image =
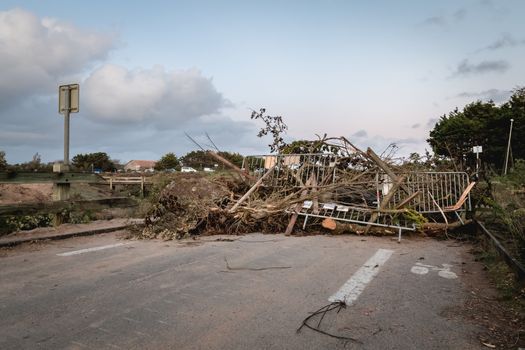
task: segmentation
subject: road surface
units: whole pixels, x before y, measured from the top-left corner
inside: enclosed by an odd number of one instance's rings
[[[401,244],[385,237],[329,236],[287,237],[279,235],[217,236],[179,242],[121,240],[118,233],[81,237],[1,251],[0,259],[0,349],[470,349],[482,348],[476,336],[479,329],[456,316],[451,316],[451,310],[460,309],[468,292],[463,283],[464,267],[475,263],[467,252],[469,247],[449,241],[416,238],[404,239]],[[337,339],[305,328],[296,331],[305,318],[334,299],[345,299],[348,306],[340,311],[327,313],[319,327],[324,331],[338,336],[351,337],[357,341]],[[309,324],[317,327],[318,317]]]

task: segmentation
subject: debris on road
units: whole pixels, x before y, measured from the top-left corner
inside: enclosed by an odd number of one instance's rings
[[[341,301],[337,301],[324,306],[312,313],[304,319],[301,325],[296,332],[299,333],[302,329],[304,327],[308,328],[316,332],[338,339],[346,341],[352,341],[357,343],[362,344],[362,342],[355,338],[347,336],[333,334],[327,331],[321,329],[321,324],[327,314],[334,310],[338,314],[341,310],[346,308],[346,304]],[[315,318],[319,318],[319,319],[316,325],[309,324],[309,321],[313,321]]]
[[[137,236],[144,238],[157,238],[170,239],[201,234],[237,234],[249,232],[283,232],[292,234],[298,221],[302,226],[302,231],[314,231],[325,230],[334,234],[348,233],[367,234],[397,234],[400,240],[403,231],[415,231],[423,229],[445,235],[447,230],[468,223],[466,214],[470,209],[470,192],[475,184],[465,172],[416,170],[408,163],[397,162],[390,153],[379,156],[371,148],[363,152],[344,137],[330,138],[324,137],[314,141],[302,141],[300,147],[287,146],[290,153],[250,156],[245,157],[241,169],[230,163],[223,162],[235,171],[225,175],[181,174],[160,192],[145,219],[145,227]]]
[[[226,267],[228,271],[224,271],[224,272],[237,271],[261,271],[270,270],[289,269],[293,267],[289,266],[277,266],[257,267],[231,267],[229,264],[228,259],[224,258],[226,266]]]

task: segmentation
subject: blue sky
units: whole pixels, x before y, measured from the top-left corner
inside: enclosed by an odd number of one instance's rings
[[[282,115],[289,128],[288,139],[315,138],[315,133],[347,137],[362,147],[371,146],[380,152],[391,142],[399,143],[401,153],[422,152],[427,146],[424,140],[437,117],[476,99],[504,102],[513,88],[525,85],[525,20],[525,2],[521,1],[240,1],[151,1],[147,2],[101,1],[80,2],[62,1],[4,1],[0,5],[0,71],[3,78],[0,87],[0,149],[4,149],[10,162],[28,161],[37,150],[47,162],[60,159],[62,152],[62,121],[56,110],[56,85],[73,81],[81,83],[81,112],[72,119],[71,154],[105,151],[118,160],[156,159],[170,150],[181,156],[194,147],[184,136],[184,130],[200,140],[207,131],[221,149],[244,153],[267,153],[267,141],[256,138],[258,124],[249,119],[250,109],[265,107],[270,114]]]

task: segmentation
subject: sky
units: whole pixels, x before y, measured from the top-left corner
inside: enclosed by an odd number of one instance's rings
[[[525,0],[422,1],[418,0],[326,1],[133,1],[19,1],[3,0],[0,4],[0,150],[6,151],[8,163],[28,162],[37,151],[46,163],[63,157],[63,116],[58,114],[58,85],[80,83],[80,112],[71,116],[71,154],[105,152],[122,163],[133,159],[158,159],[169,151],[181,156],[197,147],[183,134],[187,133],[207,148],[206,132],[221,150],[250,154],[267,154],[270,140],[257,138],[260,121],[250,119],[251,111],[265,108],[268,114],[282,116],[289,129],[285,139],[317,139],[316,135],[345,136],[361,148],[371,147],[380,153],[391,143],[397,143],[401,155],[427,150],[428,133],[439,117],[476,100],[504,102],[514,88],[525,85]]]

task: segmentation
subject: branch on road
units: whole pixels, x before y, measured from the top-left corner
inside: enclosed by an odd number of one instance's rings
[[[258,267],[253,268],[245,267],[230,267],[230,266],[226,258],[224,258],[226,265],[227,270],[230,271],[246,270],[249,271],[259,271],[275,269],[288,269],[292,267],[290,266],[276,266],[262,267],[256,268]]]
[[[338,339],[348,341],[352,341],[361,344],[363,343],[359,340],[351,337],[338,335],[333,334],[320,329],[321,324],[326,314],[331,311],[336,310],[338,314],[341,310],[341,309],[346,308],[346,304],[341,301],[337,301],[324,306],[313,313],[304,319],[301,325],[296,332],[300,332],[303,327],[306,327],[312,330],[325,335]],[[316,326],[313,326],[308,323],[308,321],[319,315],[321,315],[319,320]]]

